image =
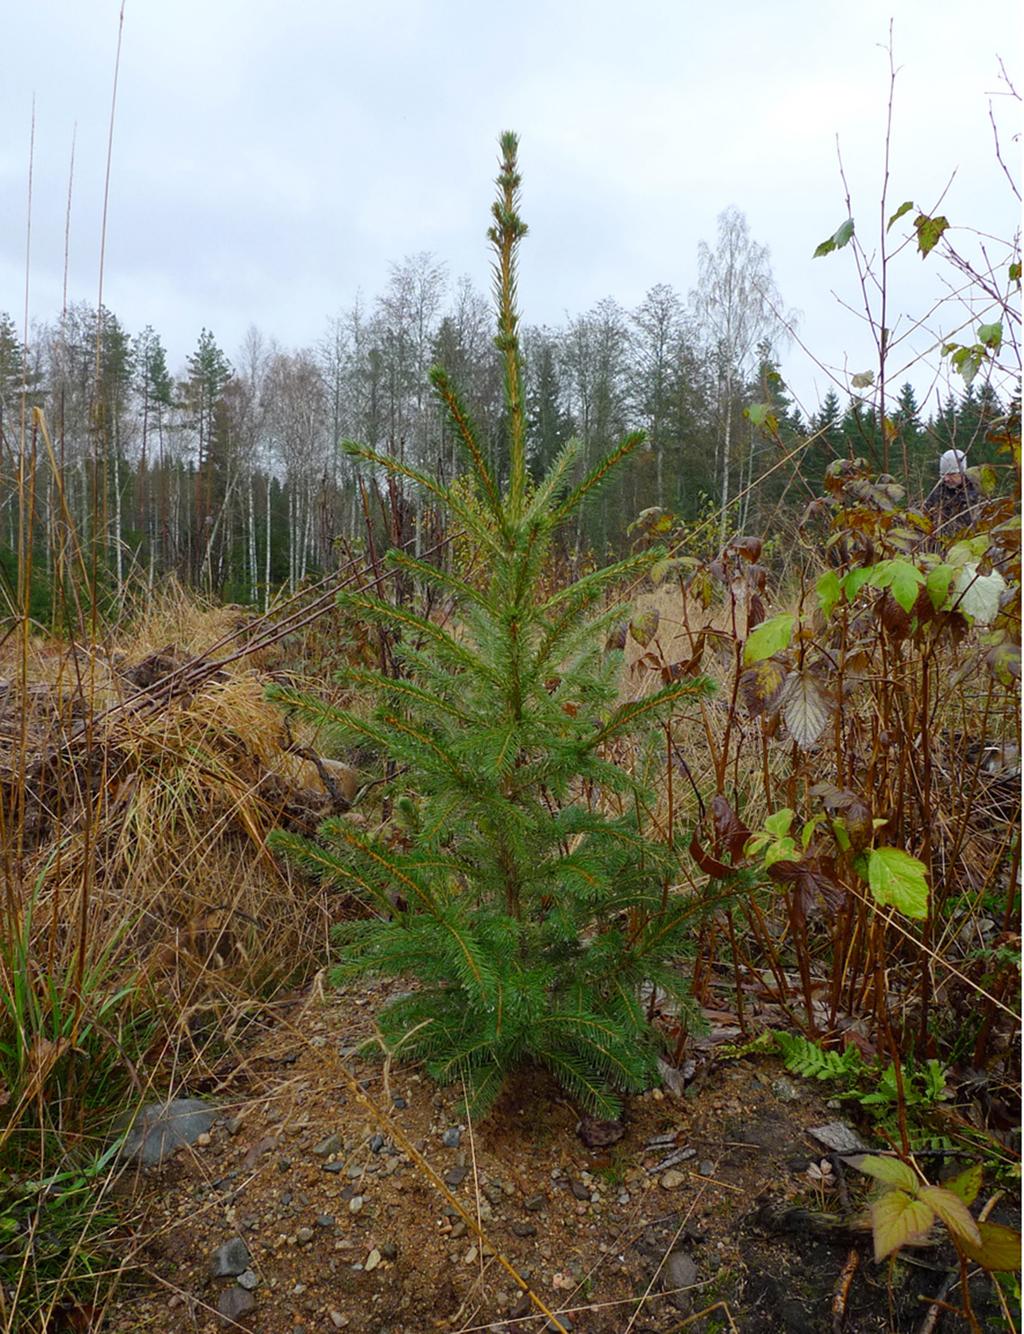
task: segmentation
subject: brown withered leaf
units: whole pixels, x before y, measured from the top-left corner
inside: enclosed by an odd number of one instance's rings
[[[759,560],[763,547],[762,539],[755,537],[748,537],[736,536],[729,541],[729,550],[739,555],[749,563],[753,564]]]
[[[861,796],[849,789],[841,789],[830,783],[820,783],[811,788],[811,796],[822,798],[826,812],[831,819],[842,821],[854,852],[862,851],[870,843],[873,832],[871,809]]]
[[[801,749],[807,749],[818,739],[828,722],[832,707],[832,700],[825,693],[814,676],[809,671],[799,673],[795,672],[789,675],[779,697],[782,714],[790,734]]]
[[[664,665],[661,670],[662,679],[666,684],[695,675],[699,670],[703,656],[706,639],[705,633],[701,633],[694,642],[693,649],[690,657],[673,663]]]
[[[606,650],[622,650],[625,648],[629,626],[627,622],[621,622],[612,628],[606,637],[605,646]]]
[[[733,868],[710,855],[700,844],[696,829],[689,845],[690,854],[702,872],[715,880],[725,878],[733,874]]]
[[[629,635],[642,647],[646,647],[656,635],[660,619],[660,614],[656,608],[649,608],[636,614],[631,620],[628,627]]]
[[[765,619],[765,609],[763,601],[759,594],[755,593],[750,596],[747,613],[747,634]]]
[[[776,658],[767,658],[758,662],[743,672],[740,678],[740,689],[749,714],[752,718],[774,710],[786,680],[786,669]]]
[[[842,906],[846,891],[836,876],[834,859],[825,855],[817,855],[803,858],[800,862],[785,861],[775,862],[768,870],[769,877],[775,882],[791,888],[796,892],[798,909],[804,917],[810,912],[814,904],[815,896],[819,897],[827,908],[834,913]]]
[[[718,794],[712,799],[711,809],[715,838],[716,850],[728,852],[734,865],[741,859],[746,842],[750,837],[750,830],[738,816],[724,795]]]

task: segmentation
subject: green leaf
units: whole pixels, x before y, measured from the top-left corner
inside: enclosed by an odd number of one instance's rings
[[[1009,280],[1020,285],[1022,273],[1021,261],[1017,261],[1009,265],[1008,274]]]
[[[927,1233],[934,1220],[934,1214],[930,1207],[921,1200],[911,1198],[900,1190],[893,1190],[886,1193],[871,1206],[875,1261],[880,1261],[910,1241],[919,1239]]]
[[[930,600],[936,611],[942,608],[947,599],[950,584],[957,571],[953,566],[946,564],[941,564],[932,569],[926,578],[925,587]]]
[[[968,1257],[988,1270],[998,1272],[1013,1272],[1021,1269],[1021,1234],[1009,1228],[988,1222],[981,1222],[977,1224],[980,1237],[980,1245],[976,1246],[965,1238],[959,1240],[960,1247]]]
[[[999,610],[1002,596],[1007,586],[1003,577],[996,569],[987,575],[979,575],[975,564],[967,564],[960,569],[952,586],[955,609],[970,617],[973,622],[981,626],[991,625]]]
[[[980,343],[998,352],[1002,342],[1003,328],[1001,322],[994,322],[978,326],[977,336]]]
[[[873,570],[871,566],[863,566],[849,571],[842,580],[843,591],[849,603],[853,601],[863,586],[871,580]]]
[[[880,905],[894,907],[906,916],[917,919],[926,919],[928,908],[928,890],[926,869],[920,861],[900,849],[889,847],[882,847],[871,850],[868,861],[868,882],[874,898]]]
[[[898,220],[913,208],[913,201],[908,200],[901,204],[897,210],[893,213],[888,222],[886,231],[889,231],[894,224]]]
[[[982,1183],[983,1171],[982,1165],[978,1163],[972,1165],[953,1178],[942,1183],[945,1190],[951,1192],[967,1206],[971,1205],[977,1197]]]
[[[766,869],[781,861],[794,862],[799,861],[799,855],[793,838],[787,836],[779,839],[769,847],[764,856],[764,865]]]
[[[852,1165],[858,1170],[888,1185],[902,1189],[916,1195],[919,1183],[917,1175],[909,1165],[896,1158],[873,1155],[866,1155],[858,1160],[851,1159]]]
[[[853,218],[848,218],[831,236],[816,247],[813,256],[815,258],[827,255],[846,246],[853,237],[855,227]]]
[[[816,589],[821,609],[826,619],[830,618],[842,594],[842,585],[838,576],[834,570],[830,570],[820,576],[816,583]]]
[[[899,605],[907,612],[911,611],[917,599],[919,589],[925,582],[925,575],[915,566],[904,560],[893,559],[880,562],[873,568],[868,581],[875,587],[882,589],[888,588]]]
[[[764,830],[775,838],[781,838],[788,834],[794,817],[794,811],[789,808],[784,808],[766,817],[764,824]]]
[[[791,640],[795,619],[794,614],[782,613],[765,621],[750,634],[744,646],[743,657],[744,666],[748,666],[782,651],[788,647]]]
[[[977,1223],[971,1215],[966,1205],[955,1193],[938,1186],[928,1185],[920,1187],[919,1197],[928,1204],[957,1240],[965,1240],[979,1246],[981,1241]]]
[[[948,219],[944,216],[930,217],[921,212],[915,220],[915,227],[918,239],[918,247],[922,258],[926,257],[936,245],[949,225]]]
[[[778,432],[778,421],[773,411],[773,405],[769,403],[751,404],[744,410],[744,414],[755,428],[763,429],[771,433]]]

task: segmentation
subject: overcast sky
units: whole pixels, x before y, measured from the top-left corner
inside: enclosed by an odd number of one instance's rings
[[[522,253],[521,302],[527,322],[556,324],[610,294],[629,308],[657,281],[687,293],[695,282],[697,243],[714,239],[717,214],[732,203],[746,213],[754,238],[770,247],[775,277],[787,306],[800,310],[800,336],[824,362],[858,372],[873,364],[869,336],[831,293],[858,300],[850,253],[812,261],[812,251],[846,216],[835,153],[838,134],[861,235],[877,234],[888,68],[884,44],[892,15],[898,65],[889,205],[911,198],[928,208],[957,172],[940,210],[951,219],[1006,238],[1019,223],[1017,206],[994,158],[988,113],[993,100],[1008,162],[1019,163],[1018,106],[999,94],[998,54],[1022,86],[1019,5],[1007,0],[965,6],[962,0],[731,0],[521,0],[515,7],[449,0],[127,0],[114,137],[104,298],[132,332],[152,323],[179,368],[204,324],[231,355],[251,322],[289,346],[315,342],[329,315],[384,288],[390,262],[425,249],[487,290],[489,258],[485,236],[499,130],[519,131],[528,237]],[[77,125],[68,299],[96,300],[103,182],[119,0],[10,0],[3,15],[4,57],[0,96],[0,306],[21,321],[24,300],[26,187],[32,97],[36,111],[30,283],[31,318],[51,319],[61,306],[68,162]],[[922,314],[937,288],[939,266],[908,251],[894,266],[892,301],[900,312]],[[795,347],[783,359],[787,377],[810,408],[829,382]]]

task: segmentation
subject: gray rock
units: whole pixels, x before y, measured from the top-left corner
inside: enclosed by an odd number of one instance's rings
[[[771,1085],[771,1091],[781,1102],[795,1102],[801,1098],[801,1093],[792,1081],[783,1076],[773,1081]]]
[[[335,1220],[334,1216],[324,1214],[317,1217],[316,1222],[317,1226],[324,1229],[332,1229],[335,1225]]]
[[[175,1099],[169,1101],[151,1104],[143,1108],[136,1118],[121,1150],[122,1156],[148,1167],[159,1165],[181,1146],[194,1144],[201,1134],[208,1134],[216,1118],[216,1110],[200,1099]]]
[[[327,1157],[340,1151],[341,1147],[341,1138],[337,1133],[333,1133],[322,1140],[314,1147],[312,1151],[315,1156],[322,1157]]]
[[[442,1138],[442,1145],[447,1148],[458,1148],[461,1140],[461,1129],[458,1127],[452,1127],[444,1131]]]
[[[466,1177],[468,1170],[466,1167],[455,1166],[444,1173],[443,1177],[444,1183],[451,1187],[457,1187]]]
[[[385,1147],[385,1138],[381,1133],[376,1133],[369,1139],[369,1147],[371,1152],[378,1153]]]
[[[486,1182],[482,1188],[482,1192],[489,1202],[493,1205],[497,1205],[503,1202],[504,1196],[504,1192],[500,1184],[496,1182]]]
[[[537,1235],[537,1228],[530,1223],[514,1222],[511,1225],[511,1231],[518,1237],[525,1238]]]
[[[247,1269],[238,1275],[237,1282],[244,1289],[248,1291],[253,1291],[259,1286],[259,1279],[255,1272],[251,1269]]]
[[[854,1128],[841,1121],[835,1121],[825,1125],[810,1129],[809,1134],[826,1148],[838,1154],[850,1154],[870,1152],[869,1147]]]
[[[681,1312],[688,1312],[693,1304],[690,1292],[673,1291],[677,1289],[691,1288],[698,1282],[698,1271],[695,1263],[686,1250],[676,1250],[669,1255],[662,1270],[661,1283],[663,1290],[670,1293],[669,1301]]]
[[[543,1210],[547,1202],[547,1197],[542,1194],[525,1199],[524,1206],[527,1211],[534,1212],[539,1212]]]
[[[304,1226],[298,1229],[296,1233],[296,1238],[300,1244],[306,1244],[312,1241],[314,1236],[314,1231],[312,1227]]]
[[[254,1297],[250,1293],[239,1287],[235,1286],[224,1290],[218,1298],[217,1309],[221,1323],[226,1326],[241,1322],[245,1316],[254,1311],[256,1304]]]
[[[386,1242],[379,1246],[380,1253],[383,1260],[394,1261],[397,1257],[398,1251],[396,1243]]]
[[[251,1257],[248,1247],[240,1237],[233,1237],[215,1250],[210,1259],[209,1273],[212,1278],[239,1276],[250,1267]]]

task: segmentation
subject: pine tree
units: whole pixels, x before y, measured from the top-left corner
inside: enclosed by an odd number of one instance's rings
[[[342,674],[349,687],[371,692],[378,703],[371,718],[281,689],[277,696],[333,729],[340,740],[371,747],[392,762],[395,819],[404,827],[404,849],[341,818],[322,825],[319,842],[278,831],[273,843],[315,873],[363,898],[378,915],[337,927],[338,981],[367,974],[417,978],[419,987],[385,1007],[377,1023],[391,1050],[403,1058],[421,1058],[439,1082],[465,1079],[472,1111],[479,1116],[492,1104],[508,1074],[525,1065],[543,1065],[587,1110],[610,1117],[619,1113],[621,1091],[642,1089],[657,1079],[658,1041],[641,999],[644,986],[668,992],[688,1014],[686,977],[677,963],[692,939],[696,900],[670,891],[671,850],[646,836],[638,813],[654,798],[616,757],[630,741],[641,747],[681,700],[707,692],[706,680],[675,681],[648,698],[617,705],[618,654],[604,648],[608,628],[623,612],[603,605],[613,589],[642,575],[658,552],[634,555],[547,596],[540,581],[553,537],[644,439],[632,433],[572,486],[578,446],[567,444],[543,479],[532,485],[527,468],[525,407],[515,294],[517,248],[526,231],[518,212],[517,139],[505,133],[491,230],[507,428],[506,486],[501,489],[447,372],[435,368],[430,378],[462,448],[476,492],[467,503],[465,487],[449,489],[411,465],[362,445],[346,446],[354,456],[419,485],[485,553],[488,582],[480,587],[401,552],[390,552],[391,567],[457,601],[461,623],[458,634],[376,596],[345,592],[339,601],[351,615],[392,627],[403,675],[397,679],[353,666]]]

